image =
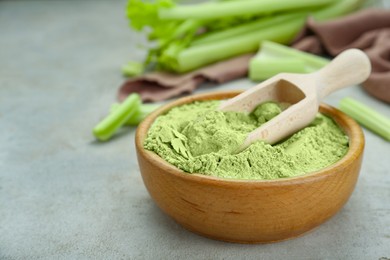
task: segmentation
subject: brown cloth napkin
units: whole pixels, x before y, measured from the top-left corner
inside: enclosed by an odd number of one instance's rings
[[[246,54],[234,58],[210,65],[186,74],[180,75],[161,72],[155,72],[144,75],[138,78],[127,80],[120,88],[118,94],[118,99],[121,101],[126,98],[129,94],[134,92],[139,93],[143,101],[151,101],[151,102],[163,100],[186,93],[191,93],[198,86],[206,81],[210,82],[221,83],[246,76],[248,69],[248,63],[253,54]]]
[[[363,83],[364,89],[373,96],[383,101],[390,103],[390,10],[368,9],[335,20],[324,22],[316,22],[312,19],[309,19],[306,24],[306,28],[299,35],[292,45],[293,47],[301,50],[318,54],[326,54],[334,56],[346,49],[351,48],[356,48],[364,50],[371,60],[372,66],[372,72],[367,81]]]

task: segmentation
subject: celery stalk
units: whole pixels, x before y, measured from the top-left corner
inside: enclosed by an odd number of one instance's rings
[[[227,39],[233,37],[238,37],[243,34],[250,33],[260,30],[264,28],[273,26],[276,24],[283,23],[287,21],[292,18],[300,16],[305,16],[307,12],[298,12],[296,13],[291,13],[268,17],[250,22],[230,28],[220,31],[209,33],[206,34],[197,38],[192,41],[190,47],[198,46],[199,45],[206,44]]]
[[[130,61],[131,62],[129,62],[123,66],[122,67],[122,73],[124,76],[131,77],[138,76],[142,74],[144,70],[144,66],[143,63]]]
[[[138,125],[141,121],[145,119],[147,115],[148,115],[161,106],[158,104],[141,104],[138,111],[131,116],[124,124],[125,125],[130,126],[134,126]],[[111,106],[110,113],[113,113],[119,108],[120,104],[116,103],[115,103]]]
[[[93,133],[97,139],[101,141],[105,141],[109,139],[116,131],[118,129],[130,118],[135,114],[138,113],[139,108],[141,103],[140,96],[137,94],[132,94],[128,96],[128,98],[112,113],[111,113],[105,118],[93,129]]]
[[[126,123],[126,125],[130,125],[134,126],[140,124],[147,116],[161,106],[158,104],[142,104],[140,109],[140,113],[134,118],[130,118]]]
[[[255,15],[266,14],[283,11],[288,11],[296,9],[302,9],[312,7],[318,7],[337,2],[334,0],[318,0],[314,1],[310,0],[281,0],[277,1],[273,0],[248,0],[244,1],[209,2],[207,3],[175,6],[168,8],[162,8],[157,12],[160,19],[172,20],[195,19],[214,19],[235,16],[257,14]]]
[[[318,56],[313,54],[308,53],[283,45],[279,44],[269,41],[264,41],[261,46],[261,50],[265,52],[260,52],[260,55],[264,54],[268,58],[285,58],[283,57],[295,58],[301,60],[309,67],[305,70],[308,72],[312,71],[317,70],[328,64],[329,60]]]
[[[341,111],[342,111],[354,119],[359,123],[368,129],[381,136],[386,140],[390,142],[390,119],[381,114],[369,107],[351,98],[345,98],[340,101],[339,107]]]
[[[173,0],[159,0],[152,2],[140,0],[130,0],[127,9],[127,14],[131,22],[131,26],[137,30],[141,30],[146,27],[150,27],[149,40],[155,40],[157,43],[156,47],[150,49],[144,64],[156,63],[158,69],[176,72],[185,72],[222,60],[241,54],[255,52],[258,48],[258,44],[265,40],[269,40],[284,44],[289,43],[302,27],[307,16],[310,15],[320,21],[340,16],[356,9],[365,0],[322,0],[318,1],[300,0],[295,1],[285,0],[276,1],[267,0],[223,1],[194,5],[176,5]],[[167,14],[171,13],[176,15],[178,13],[187,20],[165,20],[158,17],[160,12]],[[257,12],[247,7],[253,5],[267,7],[272,4],[279,7],[263,8]],[[224,14],[219,7],[217,11],[213,10],[215,5],[226,4],[228,12]],[[202,8],[202,18],[192,16],[187,13],[199,13]],[[210,15],[222,16],[215,19],[204,18]],[[235,12],[245,12],[240,15],[228,16]],[[284,13],[269,10],[288,10]],[[301,8],[295,10],[291,8]],[[180,10],[184,10],[182,14]]]
[[[291,48],[283,45],[268,41],[262,42],[260,50],[256,56],[251,59],[249,69],[249,76],[251,80],[257,81],[266,79],[282,72],[305,73],[313,72],[323,67],[329,62],[327,59]]]
[[[237,55],[256,51],[260,42],[264,40],[269,40],[285,44],[291,41],[292,39],[303,25],[306,17],[302,15],[297,15],[290,19],[286,19],[284,23],[275,24],[271,27],[267,27],[257,31],[252,32],[236,37],[231,37],[227,39],[206,44],[190,47],[172,55],[163,56],[161,57],[171,61],[165,69],[172,70],[179,72],[185,72],[214,62],[232,57]]]
[[[259,81],[264,80],[273,76],[281,72],[300,73],[305,73],[305,64],[302,60],[294,58],[277,59],[269,58],[257,59],[259,58],[253,58],[250,60],[249,71],[249,78],[254,81]]]
[[[290,42],[303,25],[308,13],[302,12],[283,20],[283,22],[276,23],[271,26],[237,35],[234,32],[232,37],[225,36],[219,41],[215,40],[202,44],[198,44],[186,48],[174,46],[161,53],[157,60],[160,69],[183,73],[211,63],[226,59],[241,54],[253,52],[258,49],[258,44],[265,40],[269,40],[279,43],[286,44]],[[355,9],[361,4],[363,0],[344,0],[317,10],[310,13],[315,19],[322,20],[339,16],[350,12]]]

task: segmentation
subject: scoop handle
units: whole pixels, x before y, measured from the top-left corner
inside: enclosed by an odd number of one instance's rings
[[[318,87],[318,98],[321,99],[333,92],[345,87],[362,83],[367,79],[371,72],[371,64],[369,59],[367,55],[362,51],[358,49],[349,49],[342,52],[327,65],[316,73],[319,80],[317,87]]]

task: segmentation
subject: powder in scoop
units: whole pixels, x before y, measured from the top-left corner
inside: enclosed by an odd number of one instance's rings
[[[324,168],[336,162],[344,156],[348,149],[348,138],[338,126],[329,118],[321,114],[317,115],[315,119],[310,125],[296,133],[287,139],[275,145],[270,145],[261,141],[257,141],[238,154],[232,154],[243,142],[247,134],[271,119],[283,110],[278,103],[269,102],[261,104],[250,114],[235,112],[222,112],[217,110],[220,101],[198,101],[193,103],[175,107],[165,114],[158,117],[151,127],[144,143],[145,148],[156,153],[165,160],[188,173],[198,173],[222,178],[245,179],[275,179],[296,176]]]

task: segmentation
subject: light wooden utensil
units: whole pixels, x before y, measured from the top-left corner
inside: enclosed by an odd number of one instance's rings
[[[231,91],[224,91],[187,96],[167,104],[153,112],[138,126],[136,136],[136,148],[138,161],[144,184],[154,201],[162,210],[187,229],[210,238],[241,243],[268,243],[287,239],[299,236],[313,229],[330,218],[339,211],[348,200],[357,182],[363,155],[364,141],[363,133],[359,125],[353,120],[335,108],[322,104],[320,108],[320,112],[332,118],[344,131],[348,135],[349,147],[347,154],[339,161],[324,169],[296,177],[272,180],[243,180],[225,179],[198,174],[188,174],[170,164],[156,154],[145,149],[143,145],[149,129],[157,118],[171,109],[181,105],[204,100],[225,100],[233,97],[243,92]]]
[[[301,74],[285,73],[279,74],[251,88],[239,95],[222,103],[219,108],[223,111],[250,112],[258,105],[264,102],[269,101],[286,102],[292,104],[287,109],[283,111],[277,116],[264,124],[260,127],[249,133],[243,144],[239,147],[238,151],[242,151],[252,143],[259,140],[263,140],[268,143],[273,144],[285,138],[310,124],[315,117],[318,111],[321,99],[333,92],[342,88],[361,83],[367,79],[371,71],[371,64],[366,54],[358,49],[350,49],[341,53],[326,66],[319,71],[309,74]]]

